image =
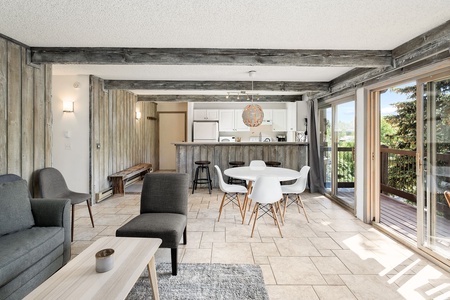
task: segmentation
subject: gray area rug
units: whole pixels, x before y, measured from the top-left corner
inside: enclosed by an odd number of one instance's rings
[[[257,265],[231,264],[178,264],[178,276],[171,276],[171,263],[159,263],[156,268],[158,279],[158,285],[161,300],[174,300],[181,299],[185,300],[220,299],[253,299],[264,300],[269,299],[265,286],[261,268]],[[145,277],[140,277],[127,297],[128,300],[135,299],[153,299],[147,271],[145,271]]]

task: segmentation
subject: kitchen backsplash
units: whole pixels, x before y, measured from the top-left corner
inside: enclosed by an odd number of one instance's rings
[[[274,132],[272,129],[272,125],[262,125],[254,128],[250,128],[250,131],[230,132],[220,132],[220,137],[230,137],[241,138],[241,142],[259,141],[260,133],[261,135],[262,141],[268,141],[267,138],[270,138],[270,140],[276,142],[277,140],[277,136],[286,136],[287,139],[290,132]],[[287,141],[294,141],[293,137],[292,140]]]

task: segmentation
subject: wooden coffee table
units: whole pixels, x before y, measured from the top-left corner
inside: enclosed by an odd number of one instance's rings
[[[154,255],[161,243],[161,239],[146,238],[105,237],[96,241],[62,268],[27,296],[25,299],[119,299],[124,299],[134,285],[146,266],[148,267],[150,282],[152,289],[154,299],[159,299]],[[110,248],[114,249],[114,266],[112,270],[104,273],[97,273],[95,269],[96,262],[95,253],[104,248]]]

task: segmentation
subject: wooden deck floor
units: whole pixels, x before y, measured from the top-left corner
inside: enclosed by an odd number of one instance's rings
[[[380,194],[380,222],[402,235],[415,242],[417,242],[417,218],[416,207],[403,203],[383,194]],[[437,237],[450,239],[450,220],[444,218],[438,215],[437,220]],[[348,202],[352,201],[348,199],[354,198],[354,192],[348,191],[341,191],[338,193],[340,197],[344,196],[344,201]]]

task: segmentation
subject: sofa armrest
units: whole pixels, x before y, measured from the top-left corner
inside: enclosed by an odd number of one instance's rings
[[[69,199],[31,199],[31,206],[33,215],[35,222],[36,227],[64,227],[64,264],[70,260],[71,254],[71,234],[70,211],[70,207],[71,207]]]

